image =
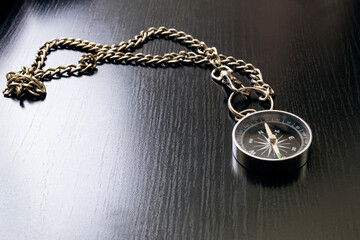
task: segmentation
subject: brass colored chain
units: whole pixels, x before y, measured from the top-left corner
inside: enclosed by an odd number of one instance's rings
[[[66,75],[89,73],[95,70],[98,63],[112,62],[117,63],[131,63],[155,66],[177,64],[201,64],[212,65],[214,68],[212,75],[213,79],[227,85],[232,91],[247,95],[253,87],[264,96],[258,98],[263,101],[268,100],[274,92],[269,85],[264,83],[260,71],[251,64],[233,57],[218,54],[216,48],[210,48],[204,43],[181,31],[164,27],[155,28],[153,27],[145,31],[142,31],[131,40],[112,45],[103,45],[84,40],[69,38],[54,39],[46,43],[38,50],[35,61],[29,69],[24,67],[19,72],[10,72],[6,74],[7,82],[7,87],[3,92],[4,96],[17,98],[32,97],[36,99],[45,97],[46,91],[43,81],[48,80],[54,77],[60,77]],[[168,53],[162,56],[131,52],[132,49],[137,48],[150,39],[158,37],[163,37],[177,41],[183,44],[194,51],[188,52],[184,51]],[[86,52],[80,59],[77,65],[74,64],[52,68],[43,69],[47,55],[52,51],[67,48],[78,50]],[[234,70],[246,75],[251,79],[252,87],[244,87],[241,82],[231,75]]]

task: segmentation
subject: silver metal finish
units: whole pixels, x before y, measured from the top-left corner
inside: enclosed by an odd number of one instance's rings
[[[284,111],[274,110],[265,110],[249,114],[240,120],[234,127],[232,135],[233,149],[233,154],[237,161],[246,168],[257,172],[268,173],[276,173],[294,170],[299,168],[305,164],[308,158],[309,150],[312,140],[312,136],[311,129],[304,120],[293,114]],[[286,135],[287,139],[282,138],[280,129],[289,129],[297,136]],[[290,142],[292,141],[300,146],[296,151],[291,151],[297,147],[291,147]],[[249,134],[254,128],[257,131],[254,135]],[[284,157],[279,153],[284,153]],[[276,136],[272,133],[279,134]]]
[[[43,82],[54,77],[59,77],[66,75],[88,73],[94,71],[99,63],[113,62],[143,64],[154,66],[158,66],[187,63],[212,65],[214,68],[211,75],[214,80],[228,86],[233,93],[231,97],[235,94],[249,95],[251,90],[262,94],[259,100],[264,101],[268,100],[273,103],[271,96],[275,94],[269,85],[264,83],[260,70],[254,67],[251,63],[247,63],[243,60],[238,60],[231,56],[226,56],[218,53],[216,47],[208,47],[204,42],[200,41],[185,33],[172,28],[161,27],[157,28],[152,27],[145,31],[142,31],[132,39],[113,45],[105,45],[79,39],[69,38],[64,38],[54,39],[45,43],[39,48],[34,62],[30,68],[23,67],[20,71],[7,73],[7,87],[3,92],[4,96],[17,98],[19,99],[28,97],[33,98],[44,98],[46,94],[46,89]],[[185,45],[194,51],[184,51],[168,53],[163,55],[154,55],[139,53],[134,53],[128,50],[140,47],[147,42],[148,38],[158,36],[169,39],[173,39]],[[79,50],[87,53],[82,56],[77,64],[73,64],[44,69],[46,57],[52,51],[68,48]],[[231,74],[235,71],[248,76],[251,80],[251,87],[246,87]],[[234,114],[236,121],[247,113],[255,111],[251,109],[238,112],[229,105],[230,111]]]
[[[265,91],[260,88],[252,87],[242,87],[241,90],[233,92],[228,99],[228,107],[230,111],[234,116],[237,121],[244,117],[248,114],[256,112],[256,110],[254,109],[247,109],[240,111],[240,112],[235,109],[232,102],[233,99],[236,94],[239,94],[247,96],[250,94],[250,91],[254,91],[263,95],[263,97],[259,97],[259,101],[264,101],[268,100],[270,103],[270,110],[273,110],[274,106],[273,98],[271,96],[268,89]]]

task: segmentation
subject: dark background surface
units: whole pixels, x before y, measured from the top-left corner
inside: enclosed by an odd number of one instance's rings
[[[57,37],[75,37],[105,44],[112,44],[127,40],[149,27],[167,26],[181,30],[217,48],[219,52],[250,62],[261,69],[265,80],[276,91],[275,108],[292,112],[306,120],[312,128],[314,134],[310,161],[300,171],[289,176],[272,178],[256,175],[244,170],[231,156],[231,133],[234,123],[226,106],[227,92],[210,78],[210,69],[193,66],[181,66],[174,68],[156,68],[128,65],[103,64],[92,76],[61,78],[46,83],[48,94],[44,101],[23,103],[7,98],[0,98],[0,239],[279,239],[360,239],[360,140],[359,80],[360,74],[360,26],[358,1],[315,1],[285,0],[275,1],[166,1],[39,1],[18,1],[1,10],[0,47],[0,86],[3,90],[6,85],[5,73],[31,65],[37,50],[43,43]],[[162,39],[149,42],[135,52],[158,54],[186,49],[179,44]],[[76,63],[82,53],[68,50],[60,50],[50,54],[45,67]]]

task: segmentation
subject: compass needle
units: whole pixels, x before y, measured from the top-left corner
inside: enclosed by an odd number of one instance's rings
[[[277,144],[278,140],[274,134],[272,132],[270,128],[266,122],[264,124],[266,131],[266,132],[268,136],[268,141],[271,145],[277,157],[280,159],[282,158],[282,156],[280,152],[279,148]]]

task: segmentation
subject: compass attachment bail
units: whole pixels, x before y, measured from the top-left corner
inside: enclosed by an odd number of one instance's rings
[[[249,95],[251,91],[253,91],[261,94],[262,96],[258,97],[260,101],[265,101],[269,100],[270,104],[269,110],[273,110],[274,106],[274,104],[272,96],[270,95],[268,90],[258,89],[260,88],[254,87],[244,87],[239,91],[233,91],[228,99],[228,107],[230,111],[234,116],[236,121],[238,121],[242,118],[249,114],[256,112],[256,110],[254,109],[246,109],[241,111],[237,111],[234,107],[232,101],[235,95],[239,94],[247,96]]]

